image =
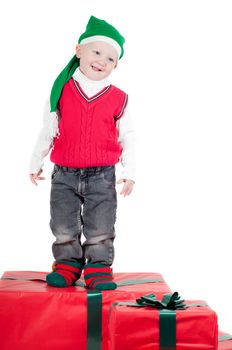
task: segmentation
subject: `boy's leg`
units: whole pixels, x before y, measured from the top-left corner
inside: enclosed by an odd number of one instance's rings
[[[82,202],[82,198],[76,193],[76,189],[78,180],[74,172],[65,172],[62,167],[55,166],[52,175],[52,182],[50,202],[50,208],[51,216],[50,225],[52,232],[57,240],[53,243],[52,248],[53,254],[56,261],[54,265],[54,271],[47,276],[47,280],[48,284],[59,287],[63,287],[74,284],[76,280],[80,277],[82,268],[84,263],[83,253],[80,241],[80,237],[82,229],[81,209]]]
[[[109,267],[112,265],[114,258],[114,247],[113,243],[115,236],[115,227],[117,204],[117,196],[115,186],[115,166],[109,166],[107,167],[99,167],[100,171],[96,171],[94,175],[89,174],[84,194],[83,223],[84,224],[83,233],[86,239],[83,245],[84,257],[88,260],[88,264],[85,266],[84,273],[87,286],[91,288],[100,289],[115,289],[116,285],[112,280],[112,269]]]

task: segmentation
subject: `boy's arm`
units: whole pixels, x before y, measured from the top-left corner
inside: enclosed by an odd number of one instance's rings
[[[53,144],[53,139],[58,131],[58,121],[55,113],[50,113],[49,102],[49,98],[45,104],[43,116],[43,125],[40,131],[31,156],[29,166],[29,174],[37,174],[42,168],[44,164],[43,158],[48,154]]]
[[[119,137],[118,141],[122,144],[122,149],[121,162],[123,166],[123,170],[121,176],[122,179],[125,179],[135,181],[136,173],[135,175],[136,169],[135,144],[136,140],[135,133],[134,124],[127,105],[123,115],[117,122],[117,127],[119,131]]]

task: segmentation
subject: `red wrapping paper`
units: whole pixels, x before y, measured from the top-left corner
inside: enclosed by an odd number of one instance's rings
[[[160,316],[158,310],[150,307],[141,308],[122,305],[114,305],[111,309],[109,320],[109,327],[111,350],[160,350],[159,322]],[[213,310],[206,306],[199,307],[191,307],[184,310],[176,310],[176,350],[218,350],[218,339],[217,316]],[[206,303],[201,301],[185,301],[185,304],[202,303]]]
[[[86,350],[87,332],[87,290],[81,287],[57,288],[49,286],[44,281],[38,281],[35,279],[41,279],[45,281],[46,272],[17,272],[8,272],[4,273],[3,278],[19,278],[19,280],[10,280],[4,279],[0,280],[0,346],[1,350],[68,350],[72,349],[81,350]],[[163,295],[171,292],[169,288],[165,282],[158,282],[117,287],[116,291],[102,291],[103,306],[102,309],[102,350],[109,350],[108,323],[109,308],[111,303],[120,300],[135,299],[145,294],[154,293],[161,298]],[[115,273],[114,278],[116,282],[134,279],[159,279],[163,277],[160,274],[154,273]],[[34,281],[26,280],[34,277]]]
[[[218,346],[218,350],[232,350],[232,340],[226,340],[222,341],[219,341]],[[228,334],[220,331],[219,332],[219,337],[225,335],[226,335]]]

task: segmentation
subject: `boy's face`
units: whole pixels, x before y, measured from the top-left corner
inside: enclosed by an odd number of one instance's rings
[[[117,67],[118,55],[116,49],[111,45],[107,43],[98,41],[100,42],[95,42],[82,45],[76,45],[76,54],[79,59],[80,57],[80,69],[83,74],[87,77],[92,80],[101,80],[109,76],[113,69]]]

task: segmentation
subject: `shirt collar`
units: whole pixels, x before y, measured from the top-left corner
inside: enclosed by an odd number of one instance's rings
[[[110,85],[109,79],[107,78],[100,80],[92,80],[87,77],[83,74],[79,68],[78,66],[72,76],[81,86],[100,88],[103,88]]]

